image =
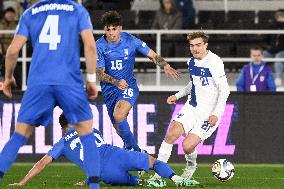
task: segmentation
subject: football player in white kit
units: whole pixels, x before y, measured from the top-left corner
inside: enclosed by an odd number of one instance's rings
[[[170,125],[164,140],[161,145],[158,156],[158,160],[166,162],[169,160],[174,142],[182,135],[186,136],[183,142],[183,149],[185,154],[185,158],[187,163],[183,173],[181,176],[187,179],[191,179],[192,176],[196,169],[197,165],[196,161],[197,153],[195,149],[198,144],[212,135],[212,134],[217,128],[225,108],[226,102],[230,92],[225,73],[223,62],[219,56],[208,50],[207,51],[209,37],[203,32],[194,32],[189,34],[187,38],[190,46],[190,50],[193,56],[187,61],[190,77],[189,84],[183,89],[174,95],[168,97],[167,102],[169,104],[175,104],[177,100],[189,94],[189,98],[183,107],[170,124]],[[159,179],[159,175],[155,175],[150,179]]]

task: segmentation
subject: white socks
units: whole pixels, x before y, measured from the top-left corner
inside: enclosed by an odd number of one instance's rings
[[[195,148],[194,152],[193,152],[190,154],[185,154],[185,158],[187,162],[188,163],[186,164],[191,163],[192,166],[196,166],[197,162],[196,164],[197,154],[197,152]]]
[[[163,141],[159,150],[158,158],[157,159],[166,163],[167,163],[171,155],[172,150],[173,146],[173,144],[169,144],[164,141]]]

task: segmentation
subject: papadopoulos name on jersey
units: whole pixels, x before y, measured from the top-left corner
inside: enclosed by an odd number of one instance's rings
[[[32,8],[32,15],[34,15],[41,12],[45,11],[56,10],[70,11],[74,11],[74,7],[73,5],[65,4],[59,4],[53,3],[51,4],[46,4],[38,7]]]

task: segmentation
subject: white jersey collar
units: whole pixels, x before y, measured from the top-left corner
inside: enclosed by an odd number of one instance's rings
[[[211,52],[209,49],[207,54],[204,58],[200,60],[194,59],[195,62],[201,64],[207,61],[208,58],[212,52]]]

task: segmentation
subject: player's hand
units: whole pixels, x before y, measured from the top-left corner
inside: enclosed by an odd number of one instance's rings
[[[212,115],[209,117],[208,124],[209,122],[209,126],[215,126],[218,120],[218,117],[214,115]]]
[[[97,86],[95,82],[87,82],[86,87],[88,96],[90,100],[94,100],[98,95],[98,91]]]
[[[165,67],[164,65],[164,69],[166,76],[170,77],[175,80],[178,80],[180,77],[180,72],[179,72],[171,67],[168,63]]]
[[[122,90],[124,90],[128,88],[128,83],[123,79],[119,80],[117,83],[117,87]]]
[[[9,186],[13,186],[18,187],[24,186],[24,184],[16,183],[12,183],[14,184],[9,184]]]
[[[167,98],[167,103],[170,104],[176,104],[177,99],[175,95],[172,95]]]
[[[10,98],[12,98],[12,87],[16,87],[16,81],[14,77],[10,78],[5,78],[3,86],[3,91],[4,95]]]
[[[82,182],[77,182],[79,183],[74,184],[74,186],[78,186],[82,187],[87,185],[85,181],[80,181]]]

